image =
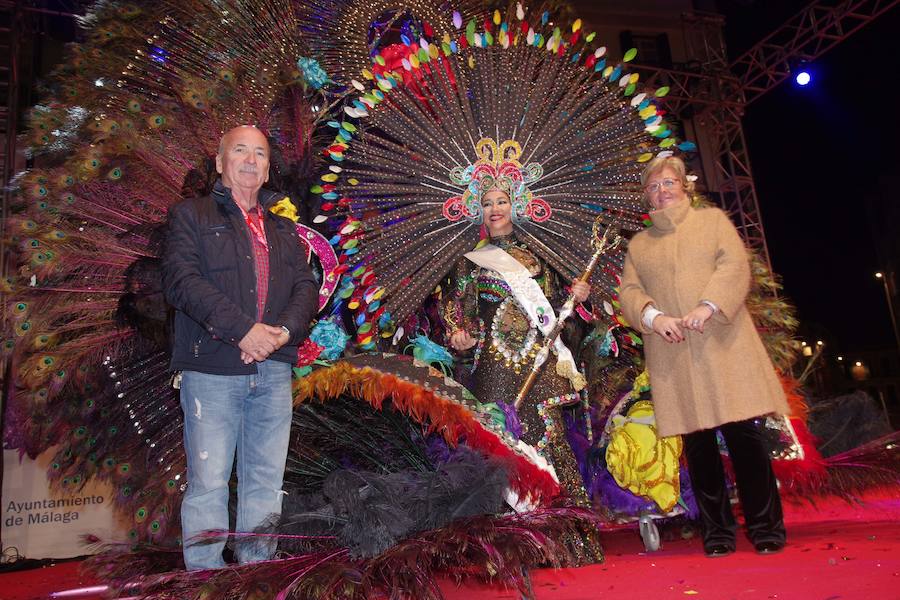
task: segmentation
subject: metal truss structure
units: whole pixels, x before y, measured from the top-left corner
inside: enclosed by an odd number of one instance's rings
[[[722,18],[716,15],[685,15],[686,39],[689,55],[697,61],[695,70],[640,67],[645,82],[654,87],[665,85],[670,87],[666,106],[678,118],[692,118],[708,136],[713,155],[714,171],[705,173],[708,190],[718,194],[722,207],[732,215],[745,242],[771,267],[742,121],[746,107],[789,77],[792,65],[806,61],[811,62],[898,4],[899,0],[819,0],[812,3],[737,59],[729,63],[722,38]]]
[[[816,1],[789,20],[777,30],[759,42],[730,65],[730,70],[740,81],[745,103],[750,103],[776,86],[790,76],[792,66],[799,62],[812,61],[895,6],[898,0],[846,0],[842,1]]]

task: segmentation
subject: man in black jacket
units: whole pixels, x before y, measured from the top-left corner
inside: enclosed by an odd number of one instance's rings
[[[228,485],[237,452],[238,497],[236,531],[247,533],[281,511],[282,485],[292,414],[291,368],[296,361],[298,344],[307,336],[310,322],[317,310],[317,286],[308,266],[293,223],[267,210],[280,196],[260,188],[268,180],[269,146],[265,136],[254,127],[244,126],[230,130],[222,138],[215,164],[221,176],[210,196],[186,200],[170,208],[163,271],[166,298],[176,309],[172,363],[181,390],[188,485],[181,507],[185,565],[190,570],[222,567],[224,540],[213,544],[190,544],[192,537],[206,530],[228,530]],[[238,543],[236,555],[241,564],[271,558],[275,543]]]

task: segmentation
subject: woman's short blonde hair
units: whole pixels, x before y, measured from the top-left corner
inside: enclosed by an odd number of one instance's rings
[[[682,159],[676,156],[667,156],[663,157],[657,157],[648,163],[642,172],[640,180],[642,187],[646,186],[648,180],[657,173],[668,167],[676,173],[685,191],[689,197],[694,193],[695,189],[694,182],[687,179],[686,165]]]

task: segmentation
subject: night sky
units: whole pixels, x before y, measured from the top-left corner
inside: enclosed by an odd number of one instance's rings
[[[835,354],[895,345],[883,286],[873,275],[879,269],[863,198],[877,192],[879,176],[899,173],[900,153],[896,139],[896,118],[898,62],[897,38],[900,27],[900,8],[896,7],[823,55],[813,66],[813,83],[804,90],[787,81],[749,106],[744,124],[773,269],[782,276],[786,294],[797,306],[802,324],[801,331],[811,338],[828,340]],[[729,49],[737,56],[806,5],[806,1],[768,0],[733,0],[718,3],[727,20],[726,33]]]

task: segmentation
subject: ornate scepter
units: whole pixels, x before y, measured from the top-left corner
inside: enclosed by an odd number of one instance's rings
[[[571,293],[563,306],[553,328],[545,338],[543,345],[537,354],[531,371],[528,375],[516,397],[514,405],[517,410],[535,382],[543,365],[548,357],[553,344],[562,331],[566,319],[570,316],[574,309],[574,293]],[[596,267],[602,255],[609,250],[616,248],[623,240],[616,227],[610,225],[599,235],[601,215],[595,219],[592,229],[592,241],[595,251],[584,271],[577,279],[583,281],[587,281]]]

